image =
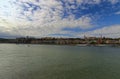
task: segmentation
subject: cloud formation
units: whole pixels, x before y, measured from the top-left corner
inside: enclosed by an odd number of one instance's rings
[[[119,11],[114,14],[120,15],[120,11]]]
[[[104,37],[109,37],[118,38],[120,35],[120,25],[114,25],[112,26],[108,26],[98,29],[95,30],[82,33],[73,34],[77,36],[74,37],[84,37],[84,35],[87,36],[91,36],[89,37],[95,36],[100,37],[102,35]]]
[[[95,27],[97,23],[95,23],[98,17],[102,16],[106,12],[107,9],[109,13],[110,12],[108,7],[110,6],[115,8],[118,6],[112,6],[119,2],[117,1],[119,0],[106,0],[108,1],[102,0],[1,0],[0,3],[0,11],[1,9],[0,16],[0,32],[1,34],[5,34],[19,36],[29,36],[42,37],[57,34],[68,34],[69,36],[70,32],[68,31],[61,30],[67,27],[68,28],[79,28],[83,30],[93,28]],[[101,7],[102,6],[104,7],[104,5],[102,5],[105,2],[111,4],[106,7],[106,8],[102,10]],[[117,10],[116,8],[115,12]],[[94,7],[99,7],[97,8]]]

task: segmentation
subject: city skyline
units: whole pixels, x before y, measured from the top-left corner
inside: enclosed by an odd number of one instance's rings
[[[9,36],[11,37],[14,36],[18,37],[23,36],[43,37],[84,37],[84,35],[91,37],[98,37],[101,35],[107,37],[115,38],[119,38],[120,36],[120,1],[118,0],[1,0],[0,3],[0,29],[0,37]]]

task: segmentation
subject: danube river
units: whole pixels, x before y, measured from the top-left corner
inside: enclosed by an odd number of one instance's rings
[[[90,46],[92,47],[71,46],[66,46],[46,45],[25,45],[7,44],[0,44],[0,79],[120,79],[120,48],[118,47],[96,47]]]

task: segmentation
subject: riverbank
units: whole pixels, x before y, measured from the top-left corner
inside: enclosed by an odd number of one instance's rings
[[[107,46],[105,45],[110,46],[120,46],[120,38],[104,38],[106,37],[102,38],[96,37],[80,38],[54,38],[50,37],[40,38],[36,38],[26,37],[22,37],[20,38],[10,39],[0,38],[0,43],[8,43],[12,44],[10,43],[17,44],[39,44],[43,45],[41,44],[48,45],[74,45],[89,46]]]
[[[63,46],[73,46],[86,47],[120,47],[120,44],[95,44],[97,45],[93,44],[38,44],[24,43],[0,43],[1,44],[10,44],[23,45],[29,45],[27,46],[36,45],[50,45]]]

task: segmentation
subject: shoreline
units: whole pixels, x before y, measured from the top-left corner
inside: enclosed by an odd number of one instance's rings
[[[120,44],[40,44],[26,43],[0,43],[1,44],[10,44],[23,45],[51,45],[64,46],[74,46],[87,47],[120,47]]]

